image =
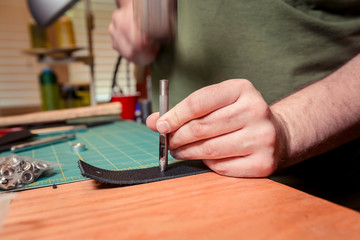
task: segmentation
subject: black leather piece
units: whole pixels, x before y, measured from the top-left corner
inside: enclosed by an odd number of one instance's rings
[[[169,164],[167,169],[164,173],[160,171],[159,167],[155,167],[143,169],[139,169],[122,171],[114,171],[98,168],[87,163],[81,160],[78,161],[78,162],[81,173],[84,177],[90,178],[102,183],[112,184],[119,185],[131,185],[140,184],[164,180],[169,179],[176,178],[209,172],[212,171],[200,160],[191,160],[178,162],[171,164]]]

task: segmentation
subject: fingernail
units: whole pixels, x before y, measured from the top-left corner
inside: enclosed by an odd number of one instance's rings
[[[157,123],[157,128],[160,133],[168,133],[170,131],[170,127],[168,123],[169,122],[163,121],[161,121]]]

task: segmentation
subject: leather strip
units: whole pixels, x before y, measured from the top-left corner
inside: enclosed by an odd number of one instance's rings
[[[121,171],[113,171],[99,168],[89,164],[79,159],[78,163],[81,173],[85,177],[87,177],[95,180],[101,183],[113,184],[118,185],[131,185],[147,183],[169,179],[183,177],[198,174],[204,173],[212,171],[200,160],[187,160],[169,164],[167,170],[163,172],[160,171],[159,167]]]

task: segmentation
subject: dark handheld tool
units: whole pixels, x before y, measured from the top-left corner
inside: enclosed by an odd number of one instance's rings
[[[8,151],[14,145],[22,143],[27,140],[31,139],[32,138],[37,135],[30,132],[31,131],[27,129],[23,129],[18,131],[13,132],[9,132],[0,137],[0,153],[4,151]]]

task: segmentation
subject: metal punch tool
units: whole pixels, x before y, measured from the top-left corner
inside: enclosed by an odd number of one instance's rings
[[[67,134],[69,135],[65,135],[53,137],[37,140],[30,142],[12,146],[10,150],[13,152],[17,152],[23,150],[29,149],[31,148],[45,145],[60,141],[64,140],[71,139],[75,138],[75,134]]]
[[[166,171],[168,163],[168,134],[160,134],[159,139],[159,163],[160,171],[162,172]],[[160,117],[164,114],[169,110],[169,85],[168,80],[160,80],[160,84],[159,105],[159,115]]]

